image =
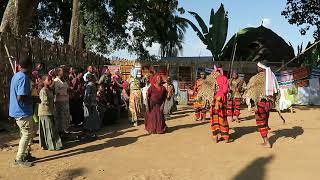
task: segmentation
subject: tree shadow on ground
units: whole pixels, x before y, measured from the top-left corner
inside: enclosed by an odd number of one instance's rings
[[[81,140],[84,136],[85,138],[85,134],[82,132],[80,135],[79,133],[77,137],[69,137],[68,140],[63,142],[63,148],[65,149],[69,149],[82,144],[86,144],[86,143],[90,142],[90,139],[86,140]],[[127,133],[137,131],[137,129],[129,129],[131,130],[119,131],[115,131],[103,134],[103,132],[98,133],[98,135],[97,139],[100,140],[107,138],[114,138],[118,136],[120,136]],[[105,129],[104,131],[106,131]]]
[[[210,122],[200,122],[202,123],[187,124],[181,125],[170,127],[168,127],[167,133],[171,133],[178,130],[183,129],[193,128],[194,127],[203,125],[208,123]]]
[[[246,121],[255,120],[255,115],[249,115],[251,116],[243,117],[244,118],[239,118],[240,121]]]
[[[186,110],[184,111],[174,112],[173,115],[177,115],[191,113],[196,112],[193,110]]]
[[[139,138],[143,137],[148,136],[148,134],[144,134],[136,137],[131,137],[117,138],[106,141],[105,143],[93,145],[81,148],[79,148],[67,151],[52,155],[42,158],[36,160],[35,163],[40,163],[55,160],[68,157],[74,156],[87,153],[99,151],[107,148],[114,147],[116,148],[129,145],[135,143]]]
[[[170,116],[170,117],[165,120],[167,121],[177,119],[189,116],[188,114],[182,114],[184,115],[180,115]]]
[[[304,133],[304,129],[302,127],[298,126],[295,126],[290,129],[282,129],[274,131],[273,130],[274,135],[269,138],[269,140],[272,146],[279,138],[283,137],[286,138],[290,138],[288,137],[295,139],[299,136],[303,134]]]
[[[233,140],[234,141],[241,138],[242,136],[253,133],[258,132],[257,126],[245,126],[243,127],[232,127],[231,129],[235,130],[234,131],[234,133],[230,134],[230,136]]]
[[[261,157],[255,160],[246,167],[238,174],[231,180],[263,180],[265,179],[266,171],[266,165],[271,162],[274,158],[274,155],[271,155],[267,157]]]
[[[59,180],[71,180],[79,177],[84,175],[87,171],[86,169],[82,168],[77,168],[75,169],[70,169],[64,170],[58,173],[58,176],[54,179]]]

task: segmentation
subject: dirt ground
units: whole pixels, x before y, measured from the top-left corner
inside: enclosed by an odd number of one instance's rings
[[[104,128],[96,141],[87,143],[69,142],[65,150],[53,152],[40,150],[37,144],[33,146],[33,153],[38,159],[33,168],[11,168],[12,161],[15,156],[18,141],[16,134],[0,134],[2,147],[4,143],[8,146],[0,150],[0,179],[25,180],[29,179],[36,180],[67,180],[71,179],[108,180],[267,180],[288,179],[292,180],[311,179],[319,179],[320,175],[319,169],[320,151],[320,107],[295,107],[295,114],[287,113],[283,114],[287,122],[284,125],[276,113],[272,113],[270,119],[270,140],[273,145],[273,149],[266,149],[259,146],[261,139],[256,127],[253,114],[243,110],[241,115],[242,123],[230,123],[231,129],[231,137],[236,140],[229,144],[222,143],[214,144],[210,138],[210,126],[209,121],[201,123],[193,121],[192,110],[186,107],[179,107],[179,111],[167,122],[169,133],[161,135],[147,135],[143,125],[136,127],[129,127],[124,123]]]

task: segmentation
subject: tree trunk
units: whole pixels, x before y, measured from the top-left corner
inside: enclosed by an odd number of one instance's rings
[[[11,33],[17,36],[25,35],[28,32],[30,24],[31,24],[34,11],[36,8],[38,4],[38,0],[9,0],[2,18],[0,29],[0,32],[6,32]]]
[[[74,47],[77,48],[83,48],[84,46],[84,36],[80,29],[80,27],[82,20],[80,12],[80,0],[73,0],[72,16],[70,28],[69,41],[69,45]]]

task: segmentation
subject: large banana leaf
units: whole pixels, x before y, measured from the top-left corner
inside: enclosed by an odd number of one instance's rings
[[[226,41],[227,36],[228,24],[228,18],[226,12],[225,12],[223,4],[222,3],[220,7],[218,10],[213,16],[214,17],[209,19],[213,20],[209,23],[211,23],[211,27],[209,32],[211,35],[211,42],[214,49],[213,49],[215,53],[214,55],[216,59],[218,59],[222,51],[222,49]]]
[[[208,33],[208,28],[204,21],[203,20],[197,13],[189,11],[189,13],[193,16],[194,16],[197,21],[199,25],[202,30],[202,32],[204,35]]]
[[[207,45],[207,41],[202,33],[194,23],[187,19],[183,18],[181,19],[183,19],[188,23],[197,34],[201,41],[206,45]]]

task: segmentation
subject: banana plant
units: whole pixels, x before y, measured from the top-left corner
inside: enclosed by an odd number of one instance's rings
[[[228,28],[228,18],[227,13],[224,8],[223,4],[221,4],[221,5],[217,12],[215,14],[214,9],[211,9],[209,28],[200,16],[195,12],[193,12],[189,11],[189,12],[196,20],[197,21],[200,28],[199,28],[191,21],[187,19],[184,20],[192,27],[192,28],[197,34],[197,35],[200,39],[206,46],[206,47],[211,53],[215,61],[219,60],[220,58],[221,53],[226,41]]]

